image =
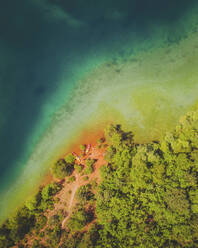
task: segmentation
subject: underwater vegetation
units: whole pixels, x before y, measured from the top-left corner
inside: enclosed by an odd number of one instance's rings
[[[103,130],[107,124],[121,124],[124,130],[128,131],[133,130],[135,142],[139,144],[155,140],[159,141],[167,131],[173,130],[180,116],[193,109],[197,102],[198,85],[197,81],[198,77],[197,64],[198,59],[197,32],[198,22],[197,18],[198,8],[196,1],[119,1],[77,1],[30,0],[12,4],[4,2],[0,12],[0,50],[2,55],[0,62],[0,99],[1,104],[0,119],[1,161],[0,186],[0,217],[2,221],[15,211],[18,206],[22,205],[29,194],[33,194],[38,188],[50,166],[70,148],[71,144],[78,142],[84,132],[90,131],[87,140],[99,130]]]

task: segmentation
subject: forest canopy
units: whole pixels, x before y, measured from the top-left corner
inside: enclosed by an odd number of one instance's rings
[[[179,124],[173,132],[167,134],[161,142],[153,142],[146,144],[134,144],[132,133],[126,133],[121,130],[120,126],[111,126],[106,131],[109,145],[106,157],[108,165],[102,168],[102,175],[103,181],[99,187],[97,202],[97,211],[98,221],[103,227],[100,233],[99,247],[105,244],[105,247],[194,247],[198,246],[198,190],[197,186],[198,180],[198,111],[194,111],[189,113],[180,120]]]
[[[40,233],[49,238],[49,246],[39,246],[39,241],[35,241],[35,247],[88,248],[114,248],[143,247],[147,248],[158,247],[198,247],[198,110],[187,113],[173,131],[166,134],[162,140],[143,144],[134,143],[133,133],[123,131],[120,125],[109,125],[105,131],[105,138],[108,145],[105,156],[106,164],[101,167],[101,181],[94,194],[90,184],[85,185],[78,189],[77,198],[81,203],[68,221],[68,229],[60,228],[61,215],[53,216],[48,222],[54,227]],[[23,239],[26,234],[33,230],[40,230],[46,225],[47,217],[46,211],[53,208],[55,195],[61,190],[61,186],[55,182],[43,188],[17,212],[15,216],[6,221],[0,228],[0,248],[10,247]],[[64,160],[59,160],[53,169],[60,179],[71,174],[66,172],[68,167],[74,170],[74,160],[71,156]],[[94,217],[95,221],[86,232],[81,231],[86,224],[90,222]],[[87,212],[86,207],[90,200],[95,202],[90,212]],[[91,168],[95,161],[87,160],[87,166]],[[92,210],[95,205],[95,214]]]

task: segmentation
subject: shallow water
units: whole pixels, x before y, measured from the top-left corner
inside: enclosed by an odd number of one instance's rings
[[[124,127],[135,131],[137,141],[145,141],[158,138],[167,130],[171,129],[176,123],[178,118],[197,103],[198,81],[198,48],[197,44],[198,8],[196,1],[156,1],[101,1],[60,1],[57,6],[53,0],[26,0],[15,3],[3,2],[0,11],[0,121],[1,158],[0,189],[0,218],[4,218],[32,192],[54,159],[65,150],[71,141],[77,140],[83,130],[88,126],[93,129],[101,128],[108,122],[121,123]]]

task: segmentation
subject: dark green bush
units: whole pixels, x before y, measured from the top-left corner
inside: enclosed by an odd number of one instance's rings
[[[80,209],[78,210],[72,215],[68,221],[68,226],[72,231],[76,231],[80,230],[90,221],[90,217],[88,213],[83,209]]]
[[[52,216],[51,216],[48,221],[49,226],[53,226],[60,225],[61,224],[60,217],[60,216],[56,214]]]
[[[45,215],[39,214],[41,215],[36,216],[36,224],[35,225],[36,229],[40,230],[41,229],[46,225],[47,221],[47,217]]]
[[[84,185],[80,187],[77,191],[77,198],[81,201],[83,202],[88,201],[94,198],[94,195],[91,191],[91,185],[89,184],[85,185]]]
[[[61,159],[56,162],[52,168],[52,172],[55,177],[61,179],[65,178],[66,177],[71,175],[74,169],[73,159],[72,155],[67,158],[67,160],[68,161],[63,160],[65,159]],[[71,162],[66,162],[69,161]]]

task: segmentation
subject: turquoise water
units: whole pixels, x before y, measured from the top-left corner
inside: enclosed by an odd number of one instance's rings
[[[7,216],[35,187],[42,176],[50,165],[50,160],[61,151],[63,146],[69,145],[70,140],[77,139],[83,129],[90,123],[96,124],[107,120],[121,123],[128,128],[133,127],[138,134],[139,139],[150,138],[157,138],[166,130],[174,125],[178,117],[193,106],[197,101],[198,86],[197,63],[198,53],[197,49],[198,5],[195,1],[161,1],[157,0],[147,1],[81,1],[26,0],[12,3],[4,2],[0,11],[0,109],[1,170],[0,177],[0,196],[2,200],[0,204],[0,218]]]

